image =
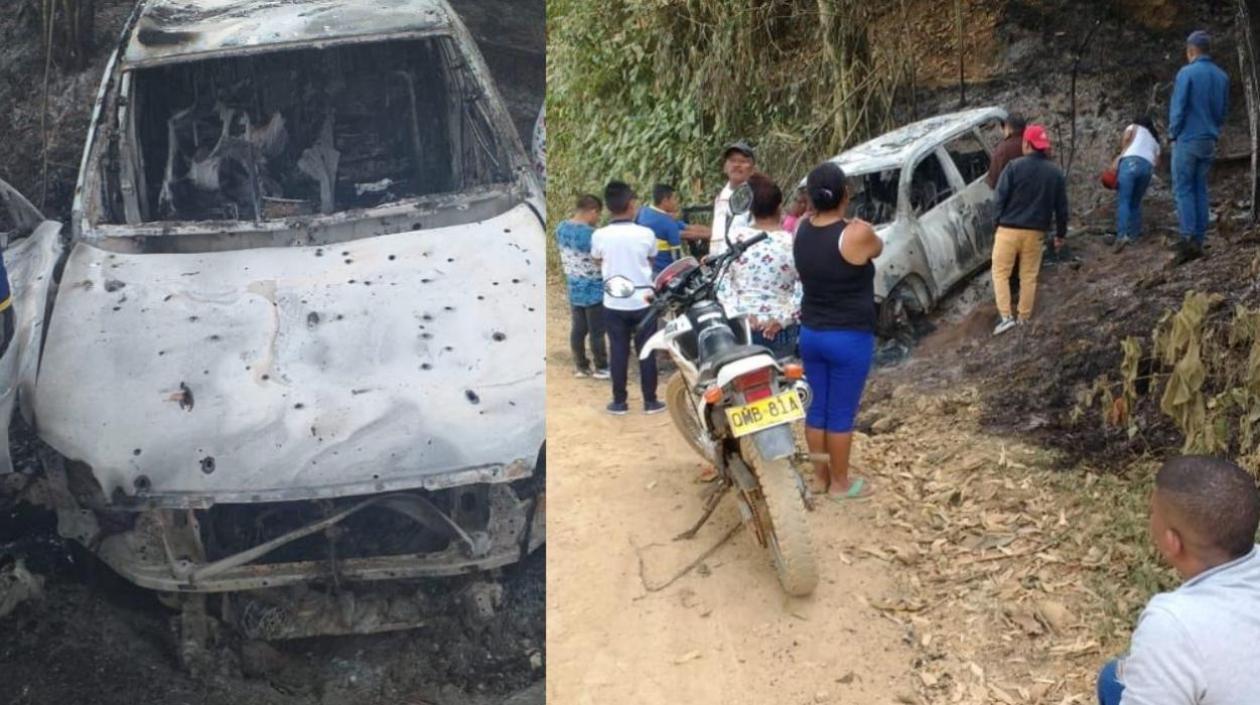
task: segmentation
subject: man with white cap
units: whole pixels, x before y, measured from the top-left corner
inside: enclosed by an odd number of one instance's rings
[[[1178,71],[1170,106],[1169,133],[1173,148],[1171,168],[1180,235],[1175,262],[1179,264],[1201,257],[1209,219],[1208,175],[1215,156],[1216,144],[1228,107],[1229,78],[1209,57],[1211,39],[1206,32],[1199,30],[1190,34],[1186,43],[1187,65]]]
[[[726,249],[727,220],[731,220],[730,231],[749,225],[749,218],[747,213],[732,218],[730,208],[730,199],[735,189],[745,184],[754,171],[755,165],[755,153],[752,147],[743,141],[738,141],[726,146],[722,155],[724,173],[728,180],[715,202],[710,237],[710,254],[719,254]]]

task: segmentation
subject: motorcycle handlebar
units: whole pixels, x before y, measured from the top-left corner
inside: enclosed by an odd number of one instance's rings
[[[740,242],[733,243],[727,252],[717,255],[709,255],[704,258],[703,263],[710,265],[736,259],[749,249],[769,238],[769,234],[763,231],[748,239]],[[643,323],[653,321],[665,306],[665,299],[658,294],[651,302]],[[641,328],[642,324],[635,329]]]
[[[721,261],[725,259],[735,259],[754,246],[769,238],[769,233],[762,231],[747,240],[739,242],[733,243],[728,251],[724,253],[716,255],[709,255],[704,258],[703,262],[710,265]]]
[[[748,250],[755,245],[767,239],[769,236],[768,232],[762,231],[753,237],[742,243],[736,244],[741,253]]]

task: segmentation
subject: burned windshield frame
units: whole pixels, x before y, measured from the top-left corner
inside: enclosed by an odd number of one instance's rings
[[[339,43],[319,49],[286,49],[134,69],[123,73],[116,136],[101,167],[108,195],[106,223],[138,225],[166,222],[242,221],[262,222],[372,208],[516,180],[504,140],[498,135],[484,88],[452,35],[424,34],[400,38]],[[425,101],[423,95],[448,95],[444,101]]]

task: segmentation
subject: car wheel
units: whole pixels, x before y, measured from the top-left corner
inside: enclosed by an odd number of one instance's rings
[[[914,332],[913,317],[920,314],[924,308],[907,285],[899,283],[880,305],[877,326],[880,337],[907,343],[913,342]]]

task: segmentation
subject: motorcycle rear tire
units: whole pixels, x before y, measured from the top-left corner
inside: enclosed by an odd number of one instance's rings
[[[762,458],[756,444],[750,436],[740,440],[740,448],[744,461],[750,466],[758,480],[764,501],[764,529],[782,588],[791,596],[802,597],[811,594],[816,587],[819,578],[807,520],[807,509],[798,484],[796,471],[788,459],[769,461]]]
[[[666,403],[673,422],[688,444],[705,462],[714,463],[713,459],[700,441],[705,432],[694,412],[694,402],[681,372],[676,372],[670,377],[665,391]]]

